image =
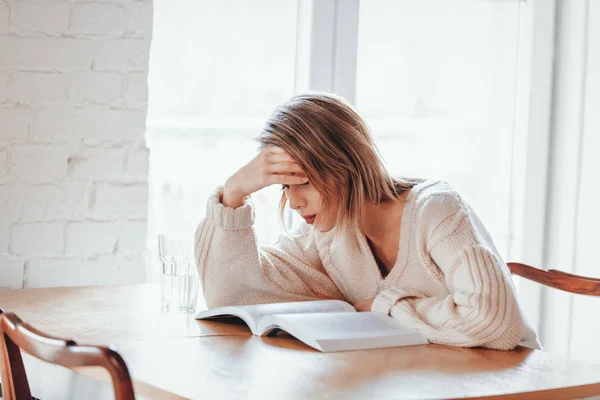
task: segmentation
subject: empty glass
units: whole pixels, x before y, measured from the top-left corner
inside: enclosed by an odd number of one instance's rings
[[[191,238],[161,234],[158,238],[159,243],[159,253],[162,271],[161,278],[161,306],[163,311],[172,310],[190,312],[195,311],[198,295],[199,280],[193,253],[193,242]]]

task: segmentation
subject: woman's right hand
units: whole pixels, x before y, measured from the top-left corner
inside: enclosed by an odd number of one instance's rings
[[[273,184],[290,185],[304,184],[308,180],[305,173],[297,162],[286,152],[282,149],[276,146],[268,146],[261,150],[256,157],[240,169],[226,181],[223,192],[222,203],[228,207],[236,208],[242,205],[245,197],[261,189]]]

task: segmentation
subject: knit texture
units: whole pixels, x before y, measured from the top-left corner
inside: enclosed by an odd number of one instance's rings
[[[405,203],[401,224],[398,258],[390,273],[383,278],[367,242],[358,239],[349,229],[343,229],[340,241],[333,247],[333,231],[318,233],[312,241],[307,233],[313,228],[305,224],[290,235],[282,234],[275,244],[258,247],[254,229],[254,211],[251,199],[247,198],[242,206],[235,209],[224,206],[221,202],[222,188],[218,188],[208,200],[206,216],[198,225],[195,238],[195,253],[205,300],[209,307],[323,299],[338,299],[354,303],[375,297],[372,310],[387,314],[424,334],[430,342],[465,347],[479,346],[496,349],[511,349],[519,344],[540,349],[535,332],[530,326],[521,310],[508,268],[500,256],[488,232],[470,207],[450,185],[442,181],[425,180],[411,189]]]

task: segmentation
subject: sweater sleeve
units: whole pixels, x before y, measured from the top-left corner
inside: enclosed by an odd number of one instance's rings
[[[456,210],[449,215],[440,210],[448,210],[448,203],[422,215],[427,222],[424,236],[423,257],[437,276],[444,281],[448,292],[446,296],[424,297],[414,295],[399,287],[390,288],[380,293],[374,301],[373,310],[383,312],[420,331],[432,342],[449,345],[468,347],[480,346],[506,350],[514,348],[523,338],[525,328],[508,269],[495,248],[490,235],[470,207],[456,198],[450,200],[450,207]]]
[[[327,275],[318,256],[318,252],[306,234],[292,235],[281,235],[276,243],[268,246],[258,246],[254,228],[254,208],[250,198],[246,199],[243,205],[234,209],[221,204],[222,188],[218,188],[209,198],[205,217],[198,225],[195,235],[195,255],[203,292],[208,307],[312,300],[328,298],[343,299],[343,295]]]

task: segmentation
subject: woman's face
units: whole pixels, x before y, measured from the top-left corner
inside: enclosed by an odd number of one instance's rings
[[[322,196],[309,181],[305,184],[299,185],[284,185],[283,189],[288,199],[290,207],[299,213],[304,219],[306,223],[311,224],[320,232],[326,232],[334,228],[336,215],[334,213],[321,210]],[[330,209],[335,210],[337,202],[332,203]]]

